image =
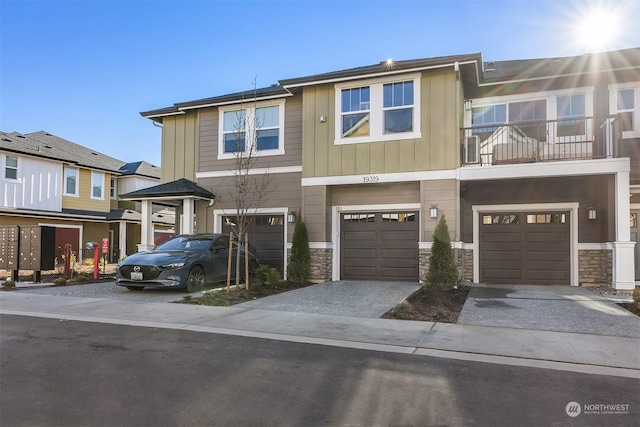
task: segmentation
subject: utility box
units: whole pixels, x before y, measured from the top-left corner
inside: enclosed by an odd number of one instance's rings
[[[0,228],[0,269],[12,271],[14,270],[18,270],[19,252],[19,226],[4,226]]]
[[[45,270],[53,270],[55,267],[55,228],[43,226],[24,226],[20,228],[20,247],[19,270],[32,270],[36,271]]]

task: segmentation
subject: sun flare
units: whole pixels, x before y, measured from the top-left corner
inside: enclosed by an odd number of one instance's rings
[[[589,52],[596,52],[610,49],[617,43],[621,33],[621,28],[623,24],[623,18],[618,10],[600,5],[588,9],[578,16],[575,26],[575,35],[576,41],[584,49]]]

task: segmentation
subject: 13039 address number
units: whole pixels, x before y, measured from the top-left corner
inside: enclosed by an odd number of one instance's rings
[[[373,175],[371,176],[364,176],[363,178],[363,182],[366,183],[375,183],[379,182],[379,176]]]

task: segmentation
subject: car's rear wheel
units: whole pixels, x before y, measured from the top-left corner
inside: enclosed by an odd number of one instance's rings
[[[144,287],[136,286],[126,286],[127,289],[131,291],[142,290],[144,289]]]
[[[190,271],[187,280],[187,291],[191,293],[204,288],[205,280],[205,273],[202,267],[198,266],[194,266]]]

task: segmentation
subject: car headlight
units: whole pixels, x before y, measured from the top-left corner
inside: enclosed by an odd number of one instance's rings
[[[185,262],[176,262],[178,263],[173,263],[167,264],[162,266],[163,269],[172,269],[181,267],[185,265]]]

